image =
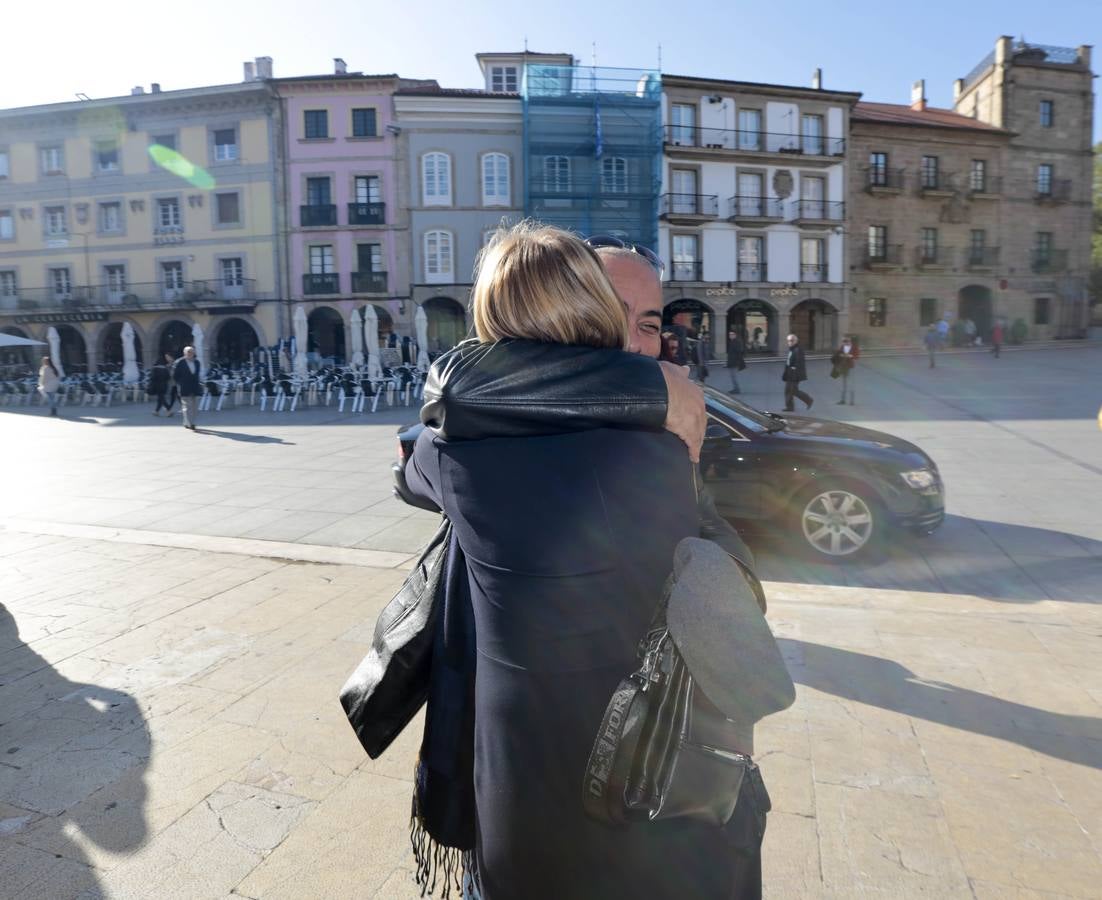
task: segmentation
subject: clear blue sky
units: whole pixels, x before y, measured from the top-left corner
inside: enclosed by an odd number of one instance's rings
[[[318,0],[175,0],[171,2],[120,0],[108,5],[69,0],[40,3],[10,0],[4,13],[5,48],[0,60],[0,108],[69,100],[79,91],[94,97],[123,95],[133,86],[158,81],[166,89],[240,81],[242,60],[272,55],[277,76],[331,72],[332,56],[344,57],[351,70],[430,77],[453,87],[480,87],[475,52],[522,49],[526,36],[530,50],[571,52],[589,64],[595,42],[598,65],[634,67],[657,66],[659,43],[664,72],[805,85],[816,67],[824,68],[824,87],[861,91],[871,100],[908,103],[911,81],[925,77],[931,105],[951,106],[953,80],[966,74],[993,46],[1000,33],[1058,46],[1095,45],[1094,71],[1102,73],[1102,0],[928,0],[919,4],[895,4],[887,0],[691,0],[600,3],[578,0],[460,4],[451,0]],[[1095,133],[1102,136],[1102,110],[1096,105]]]

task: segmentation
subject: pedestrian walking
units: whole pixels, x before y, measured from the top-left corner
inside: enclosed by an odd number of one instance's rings
[[[992,352],[996,358],[999,358],[1004,336],[1003,331],[1003,327],[1000,321],[996,321],[991,333]]]
[[[803,349],[799,346],[798,337],[790,333],[787,337],[788,350],[782,378],[785,384],[784,396],[785,400],[785,411],[794,411],[793,399],[797,397],[810,409],[814,401],[811,396],[799,388],[800,383],[807,380],[805,357]]]
[[[41,364],[38,375],[38,389],[50,406],[50,416],[56,417],[59,397],[60,379],[57,369],[48,355],[41,358]]]
[[[937,325],[930,324],[926,333],[923,338],[923,342],[927,350],[929,362],[929,368],[935,368],[935,355],[941,344],[941,339]]]
[[[196,416],[197,399],[201,392],[201,365],[195,354],[194,346],[186,346],[183,351],[184,355],[176,361],[173,370],[173,378],[179,393],[184,427],[196,432],[195,420]]]
[[[153,366],[150,372],[149,381],[147,389],[148,394],[156,398],[155,408],[152,414],[160,417],[160,410],[164,408],[166,416],[172,416],[172,408],[175,398],[175,389],[170,368],[174,364],[171,354],[164,354],[161,360]]]
[[[731,385],[730,392],[734,394],[742,393],[736,374],[746,368],[744,343],[736,330],[732,329],[728,331],[727,342],[727,361],[726,366],[730,375]]]
[[[855,405],[855,365],[860,353],[852,336],[846,335],[839,347],[832,356],[832,376],[841,378],[842,386],[842,395],[837,405],[846,405],[848,392],[849,405]]]
[[[948,345],[950,327],[947,313],[938,322],[936,328],[941,349]]]

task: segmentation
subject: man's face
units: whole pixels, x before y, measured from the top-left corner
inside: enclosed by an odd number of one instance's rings
[[[797,338],[794,336],[788,336],[787,341],[789,347],[794,347],[797,343]]]
[[[625,305],[629,322],[629,340],[627,350],[654,358],[659,358],[661,350],[662,299],[660,282],[654,269],[641,257],[636,258],[600,255],[611,283]]]
[[[189,361],[195,359],[195,352],[193,348],[189,347],[185,349],[184,354]]]

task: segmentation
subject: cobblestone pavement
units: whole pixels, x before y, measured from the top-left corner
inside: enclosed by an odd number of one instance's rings
[[[249,409],[208,414],[197,436],[130,407],[64,410],[62,422],[44,418],[38,408],[0,410],[0,842],[0,898],[413,898],[407,825],[417,722],[380,761],[367,761],[342,717],[335,691],[368,646],[373,622],[434,522],[388,497],[395,426],[415,417],[405,408],[362,417],[321,409],[274,414]],[[882,558],[862,565],[830,566],[804,562],[777,536],[752,537],[770,597],[770,619],[799,688],[796,706],[760,725],[756,744],[774,804],[764,851],[768,898],[1098,898],[1102,879],[1102,438],[1097,424],[1100,348],[944,356],[932,373],[921,358],[869,359],[858,373],[858,407],[834,406],[823,362],[811,364],[815,410],[913,438],[936,458],[949,487],[949,519],[937,535],[894,541]],[[751,403],[779,407],[780,381],[775,365],[753,365],[740,377]]]

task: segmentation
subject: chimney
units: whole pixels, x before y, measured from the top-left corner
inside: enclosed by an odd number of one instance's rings
[[[964,91],[964,80],[957,78],[953,84],[953,98],[955,103],[959,100]]]
[[[347,66],[345,60],[338,58],[334,58],[334,74],[339,75],[347,75]]]
[[[822,68],[816,68],[813,73],[811,81],[811,88],[817,90],[822,90]]]
[[[255,64],[256,80],[262,80],[271,79],[273,76],[273,61],[271,57],[264,56],[255,58]]]
[[[921,111],[926,110],[926,105],[925,82],[923,78],[913,83],[911,93],[911,109]]]
[[[132,88],[131,93],[132,96],[135,96],[144,94],[144,88],[141,86],[136,86]]]
[[[151,93],[157,94],[161,92],[161,87],[160,83],[151,83]]]
[[[254,63],[251,61],[245,61],[243,65],[244,73],[244,82],[251,82],[256,80],[255,69]]]

